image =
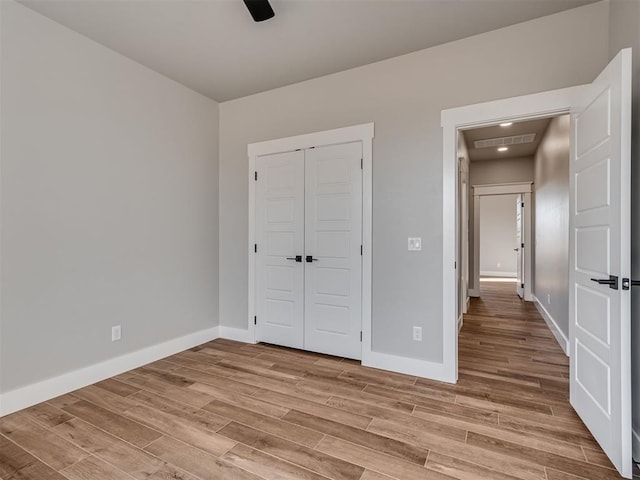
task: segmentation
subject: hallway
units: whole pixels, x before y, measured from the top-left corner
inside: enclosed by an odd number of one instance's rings
[[[496,451],[509,451],[523,458],[535,459],[545,466],[548,480],[559,480],[585,478],[618,478],[617,474],[601,477],[587,463],[613,468],[569,404],[569,358],[565,356],[552,334],[532,302],[525,302],[517,296],[515,283],[499,279],[482,279],[481,284],[481,298],[472,298],[459,338],[459,385],[473,388],[476,392],[464,392],[475,399],[462,401],[470,406],[484,408],[497,414],[498,428],[506,432],[513,430],[530,435],[530,448],[520,448],[513,444],[506,448],[504,442],[496,441],[490,442]],[[554,462],[561,462],[563,456],[572,458],[576,461],[574,469],[558,468],[573,475],[562,474],[552,469]],[[554,456],[543,452],[554,452]]]

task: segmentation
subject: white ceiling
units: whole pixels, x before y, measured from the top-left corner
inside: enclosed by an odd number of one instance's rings
[[[590,3],[595,0],[271,0],[276,16],[266,22],[254,23],[241,0],[19,0],[26,6],[217,101],[225,101],[404,54]]]
[[[538,147],[551,120],[550,118],[538,119],[518,122],[514,122],[508,126],[502,127],[498,125],[483,127],[464,131],[464,137],[467,148],[470,161],[494,160],[504,158],[512,158],[531,157],[535,154]],[[478,140],[482,140],[535,133],[535,141],[525,144],[510,145],[507,151],[499,152],[496,147],[482,148],[474,148],[474,142]]]

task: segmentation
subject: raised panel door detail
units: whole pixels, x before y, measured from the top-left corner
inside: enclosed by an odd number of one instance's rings
[[[610,268],[609,264],[610,234],[609,227],[604,226],[600,227],[592,227],[576,228],[575,233],[575,253],[576,257],[575,264],[576,269],[588,274],[607,276]]]
[[[609,158],[605,158],[586,169],[576,174],[575,184],[576,206],[577,213],[582,213],[597,208],[609,206],[610,202],[609,178],[610,174],[609,170],[610,162]]]
[[[610,301],[609,297],[591,288],[585,287],[581,285],[576,285],[575,304],[577,325],[606,347],[610,346]]]
[[[305,255],[311,255],[315,260],[305,264],[305,348],[309,350],[352,358],[361,358],[360,334],[362,326],[361,290],[362,286],[362,259],[360,249],[362,242],[362,172],[361,167],[362,149],[361,142],[316,148],[307,151],[305,157]]]
[[[592,399],[602,412],[607,416],[611,414],[609,392],[611,386],[610,369],[607,364],[592,351],[578,340],[576,343],[575,353],[576,371],[576,380],[585,393]]]
[[[581,160],[581,157],[598,145],[608,139],[611,133],[611,90],[606,87],[576,118],[576,139],[577,161]]]
[[[631,479],[631,339],[630,291],[598,283],[594,280],[629,277],[631,269],[630,219],[631,51],[626,48],[616,56],[591,85],[586,86],[573,110],[570,168],[570,182],[573,193],[570,197],[570,268],[569,335],[571,343],[570,370],[570,396],[571,404],[620,473]]]
[[[256,214],[256,312],[258,320],[256,327],[256,340],[297,348],[303,348],[304,308],[304,268],[302,264],[288,259],[303,254],[304,248],[304,152],[289,152],[256,158],[256,165],[259,180],[256,186],[255,210]]]

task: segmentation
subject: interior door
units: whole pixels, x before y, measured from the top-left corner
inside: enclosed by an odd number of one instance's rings
[[[306,168],[305,295],[305,348],[308,350],[357,359],[361,358],[361,343],[362,233],[362,144],[352,143],[307,149],[305,157]]]
[[[291,152],[258,157],[256,163],[257,180],[256,187],[256,305],[257,309],[256,340],[297,348],[303,348],[304,290],[304,151]]]
[[[520,193],[516,198],[516,240],[517,242],[515,250],[517,257],[516,267],[517,273],[517,293],[519,297],[524,298],[524,258],[522,246],[524,242],[524,214],[522,204],[523,206],[523,197]]]
[[[570,330],[571,352],[570,398],[573,406],[623,477],[631,478],[632,470],[631,446],[630,313],[630,291],[622,287],[622,280],[630,275],[630,144],[631,106],[631,51],[627,49],[620,52],[592,84],[572,115],[572,147],[570,169],[572,195],[570,199],[570,300]]]

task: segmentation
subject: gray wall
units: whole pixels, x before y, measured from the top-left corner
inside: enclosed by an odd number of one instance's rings
[[[339,73],[220,104],[220,324],[247,329],[248,178],[247,143],[374,121],[376,131],[373,154],[373,305],[372,346],[374,351],[438,362],[442,360],[442,133],[440,115],[442,109],[591,82],[605,63],[608,55],[608,4],[598,3]],[[423,252],[408,254],[407,236],[423,236]],[[411,341],[411,329],[414,325],[423,327],[423,343]]]
[[[513,158],[477,161],[471,162],[470,173],[470,183],[472,186],[477,185],[484,185],[508,183],[532,182],[534,177],[534,161],[533,157],[525,157],[521,158]]]
[[[525,157],[523,158],[513,158],[489,160],[471,162],[470,167],[470,186],[483,185],[528,182],[533,182],[534,178],[533,157]],[[473,218],[474,206],[474,200],[472,191],[469,198],[469,209],[470,217],[469,234],[470,238],[469,242],[470,246],[469,257],[469,287],[475,289],[479,287],[474,283],[475,276],[475,253],[473,248],[475,235]]]
[[[4,392],[171,339],[217,325],[218,307],[217,146],[218,104],[43,17],[15,2],[1,1],[1,179],[1,280],[0,391]],[[111,343],[111,325],[122,324],[122,341]]]
[[[640,279],[640,110],[640,2],[636,0],[611,0],[610,7],[610,20],[609,57],[613,58],[621,48],[633,47],[633,83],[632,158],[632,203],[632,275],[634,279]],[[634,415],[633,427],[637,435],[634,452],[636,460],[640,460],[640,409],[640,347],[640,291],[636,287],[632,294],[632,368],[633,386],[632,391]]]
[[[507,277],[511,276],[515,277],[517,270],[517,255],[514,249],[517,245],[516,212],[516,203],[517,195],[493,195],[482,197],[480,201],[480,275],[498,275]]]
[[[568,313],[569,303],[569,185],[570,117],[566,115],[551,120],[535,156],[535,187],[534,268],[534,279],[533,292],[568,339],[569,333]]]

